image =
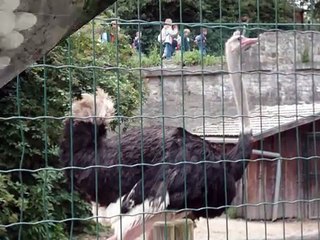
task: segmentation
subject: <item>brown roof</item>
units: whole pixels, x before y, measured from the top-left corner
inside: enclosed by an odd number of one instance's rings
[[[286,130],[320,119],[320,103],[314,104],[307,104],[272,106],[263,106],[250,112],[250,121],[254,136],[258,139],[267,137]],[[193,130],[193,133],[199,135],[207,137],[218,137],[235,138],[239,135],[241,118],[238,116],[225,116],[223,121],[221,116],[219,123],[205,126],[205,130],[202,125]]]

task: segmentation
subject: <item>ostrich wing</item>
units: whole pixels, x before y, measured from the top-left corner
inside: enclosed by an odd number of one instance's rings
[[[145,173],[145,178],[146,180],[144,186],[142,180],[138,181],[134,186],[130,192],[117,201],[114,207],[119,209],[120,205],[120,201],[122,202],[121,207],[121,213],[126,213],[126,215],[122,217],[120,221],[120,217],[116,217],[112,222],[112,226],[115,230],[116,236],[120,237],[122,231],[122,235],[126,235],[130,232],[136,232],[133,229],[139,228],[143,223],[148,221],[154,219],[155,214],[159,213],[166,209],[169,203],[169,195],[167,189],[167,185],[165,181],[158,180],[158,176],[154,179],[155,174],[158,170],[159,166],[147,170]]]
[[[201,151],[199,152],[197,148],[187,148],[184,155],[182,149],[174,156],[170,155],[165,159],[170,161],[175,164],[156,166],[150,168],[145,172],[144,183],[144,189],[141,180],[139,181],[128,195],[124,199],[122,207],[122,213],[130,213],[135,212],[137,208],[141,208],[143,201],[145,205],[152,207],[148,210],[159,211],[167,209],[174,210],[187,210],[186,208],[198,209],[199,208],[204,208],[208,206],[217,207],[225,204],[225,196],[224,191],[227,190],[227,195],[233,199],[234,195],[233,177],[228,175],[228,171],[224,169],[225,165],[221,162],[217,162],[218,158],[214,157],[203,163],[203,155]],[[213,209],[209,215],[213,217],[221,214],[223,210],[218,210]],[[200,213],[195,215],[204,215],[203,210],[200,210]],[[185,156],[186,161],[183,160]]]
[[[172,169],[164,170],[165,167],[154,167],[146,171],[145,176],[145,181],[140,180],[134,187],[129,194],[125,196],[121,208],[121,213],[125,213],[132,212],[134,208],[136,208],[141,205],[144,200],[146,209],[145,212],[150,209],[150,213],[153,214],[159,211],[165,210],[170,202],[168,190],[168,185],[175,177],[177,173]],[[166,179],[162,179],[161,170],[165,171],[164,174]],[[144,186],[142,185],[144,181]]]
[[[172,164],[151,167],[144,173],[144,186],[142,180],[138,181],[129,194],[125,196],[121,210],[123,214],[130,212],[135,208],[143,203],[143,201],[154,202],[152,206],[160,206],[154,209],[159,211],[166,208],[178,210],[187,208],[221,207],[227,203],[231,203],[235,193],[235,188],[234,184],[242,175],[245,167],[247,163],[243,164],[240,160],[244,158],[250,158],[251,153],[252,133],[242,134],[239,136],[239,140],[236,146],[226,154],[226,160],[232,161],[225,164],[222,160],[220,155],[213,146],[205,142],[206,146],[203,145],[203,139],[185,131],[185,136],[184,147],[180,137],[176,136],[177,137],[166,153],[165,161]],[[223,207],[222,210],[216,209],[209,210],[209,216],[214,217],[223,213]],[[153,162],[158,162],[162,155],[155,154],[155,158],[160,158]],[[199,213],[203,217],[204,211],[200,210]],[[224,194],[227,190],[227,195]]]

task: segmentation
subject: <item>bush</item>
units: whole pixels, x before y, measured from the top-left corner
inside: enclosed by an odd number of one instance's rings
[[[144,86],[136,73],[128,70],[127,64],[132,55],[132,50],[125,37],[119,39],[118,47],[113,44],[92,43],[90,27],[86,26],[55,48],[41,61],[21,74],[18,78],[13,80],[0,90],[0,116],[8,119],[0,120],[0,150],[1,154],[0,165],[0,239],[18,239],[20,233],[21,239],[66,239],[70,237],[70,232],[77,233],[93,230],[92,221],[66,220],[72,218],[87,218],[91,216],[91,205],[83,201],[77,192],[72,193],[68,190],[63,171],[59,170],[58,145],[63,125],[61,119],[40,117],[45,116],[63,117],[69,113],[70,102],[82,92],[92,92],[95,86],[100,86],[114,97],[118,114],[131,117],[143,99]],[[113,129],[120,123],[125,126],[129,124],[128,120],[120,117],[119,122],[114,121]],[[20,221],[27,223],[34,224],[20,224]],[[20,171],[21,167],[27,171]],[[120,54],[116,54],[118,48]],[[117,65],[121,68],[113,68]],[[28,118],[20,118],[21,115]]]
[[[189,66],[212,66],[220,63],[224,61],[224,57],[218,57],[211,55],[206,55],[202,57],[197,49],[192,51],[188,51],[183,53],[183,61],[184,65]],[[151,49],[149,55],[143,55],[145,54],[140,55],[137,53],[132,56],[130,60],[130,66],[135,68],[140,67],[140,57],[141,59],[141,67],[151,67],[160,66],[161,62],[161,55],[160,50],[158,45],[154,45]],[[181,65],[181,51],[176,51],[175,55],[173,57],[173,63],[177,65]]]
[[[46,222],[40,223],[44,220],[50,220],[61,221],[72,217],[71,205],[73,202],[73,211],[74,217],[81,218],[89,217],[91,212],[91,206],[83,202],[80,198],[77,192],[72,195],[66,191],[66,184],[64,175],[61,171],[47,170],[43,170],[31,175],[35,179],[32,185],[21,183],[16,180],[11,179],[10,175],[0,174],[0,184],[1,188],[0,195],[0,221],[2,225],[12,224],[12,226],[5,228],[0,228],[0,238],[9,237],[9,239],[24,239],[67,239],[66,232],[70,230],[72,222],[74,225],[74,232],[86,231],[86,224],[76,220],[58,223],[50,223]],[[20,220],[29,223],[36,223],[31,225],[23,225],[17,224]]]
[[[183,53],[183,57],[182,55],[181,57],[181,52],[176,52],[175,56],[173,58],[173,62],[180,65],[182,60],[184,61],[182,62],[187,66],[197,66],[195,65],[211,66],[216,64],[221,63],[221,62],[223,58],[210,55],[206,55],[202,57],[199,53],[199,51],[198,50],[194,50],[192,51],[188,51]]]
[[[237,208],[235,207],[229,207],[226,212],[226,215],[231,219],[237,219]]]
[[[150,50],[149,54],[148,55],[136,53],[132,56],[130,62],[130,66],[136,68],[140,67],[140,58],[141,60],[141,67],[150,67],[159,66],[161,62],[161,56],[160,49],[158,45],[153,45],[153,46]]]

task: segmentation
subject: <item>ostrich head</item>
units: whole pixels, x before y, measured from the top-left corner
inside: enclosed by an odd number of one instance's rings
[[[226,48],[230,49],[231,53],[234,54],[240,54],[241,50],[247,50],[254,44],[258,42],[258,38],[248,38],[243,35],[239,30],[236,30],[233,34],[227,41],[225,45],[226,45]]]
[[[227,41],[225,44],[225,54],[227,65],[233,88],[238,114],[243,117],[240,132],[251,132],[250,122],[249,117],[249,110],[247,96],[245,89],[243,85],[241,73],[241,64],[242,60],[241,55],[244,50],[248,50],[252,45],[258,42],[258,38],[248,38],[242,35],[240,31],[238,30],[233,33],[233,34]]]
[[[115,114],[114,104],[112,99],[102,88],[98,88],[96,92],[96,100],[93,94],[84,93],[81,95],[82,99],[74,101],[72,105],[72,114],[75,118],[74,121],[75,123],[80,122],[89,122],[94,123],[94,116],[96,116],[96,120],[97,124],[103,124],[107,126],[112,121],[111,117]]]

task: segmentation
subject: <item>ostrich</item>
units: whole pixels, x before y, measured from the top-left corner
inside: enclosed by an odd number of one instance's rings
[[[229,73],[232,84],[233,92],[235,97],[236,107],[240,116],[243,116],[240,126],[241,126],[240,130],[245,132],[249,129],[243,129],[246,127],[250,128],[249,113],[249,109],[247,95],[245,90],[243,86],[241,75],[241,50],[245,51],[249,49],[251,45],[256,43],[259,40],[256,38],[248,38],[244,37],[244,31],[242,35],[238,30],[233,33],[232,37],[228,39],[225,45],[225,55]]]
[[[142,132],[140,128],[132,128],[120,137],[116,136],[107,138],[106,134],[111,118],[115,112],[112,99],[102,89],[98,89],[96,95],[96,102],[92,94],[82,94],[82,99],[74,101],[72,105],[72,114],[75,119],[67,118],[64,123],[64,129],[60,147],[60,159],[66,169],[66,175],[70,183],[73,182],[75,188],[89,201],[97,201],[101,207],[107,207],[112,203],[116,203],[120,195],[124,199],[132,196],[132,189],[137,189],[144,172],[148,177],[153,171],[160,172],[157,168],[145,165],[143,172],[140,162],[152,164],[161,163],[163,159],[167,161],[178,162],[182,161],[182,151],[186,148],[186,156],[190,162],[196,163],[205,157],[207,161],[216,161],[221,159],[221,153],[215,144],[204,140],[180,127],[165,127],[164,129],[160,126],[145,127]],[[245,132],[239,139],[239,143],[225,155],[228,160],[242,159],[244,154],[249,157],[251,153],[250,142],[251,133]],[[240,46],[249,46],[250,39],[240,39],[240,35],[230,42],[229,46],[238,45],[233,50],[235,57],[239,57]],[[238,164],[234,163],[227,163],[228,173],[235,177],[233,181],[241,178],[243,171],[236,171]],[[191,218],[202,217],[205,211],[194,211],[187,216]],[[214,216],[223,210],[209,210],[209,216]],[[166,176],[171,171],[179,168],[173,167],[166,171]],[[233,196],[232,187],[227,191],[231,191],[228,195]],[[153,180],[154,186],[160,183]],[[120,168],[119,163],[126,165]],[[71,172],[70,167],[76,167]],[[172,196],[168,195],[172,202]],[[134,227],[129,225],[127,229]],[[161,172],[164,167],[160,166]],[[139,204],[137,200],[134,204]]]
[[[194,135],[181,129],[180,136],[185,135],[186,142],[183,149],[180,137],[173,140],[169,149],[167,149],[164,162],[169,164],[147,168],[144,175],[144,181],[140,179],[128,194],[123,195],[110,210],[109,215],[117,212],[116,207],[124,215],[121,222],[119,217],[115,218],[112,223],[116,233],[107,240],[119,240],[121,235],[123,240],[131,240],[139,237],[142,233],[143,220],[148,239],[152,239],[151,230],[154,222],[165,219],[170,220],[186,217],[196,219],[200,217],[213,218],[222,214],[228,205],[230,205],[236,194],[236,182],[241,178],[248,163],[234,160],[249,159],[252,152],[252,131],[250,127],[249,111],[246,94],[242,89],[241,76],[239,72],[241,68],[241,50],[247,50],[250,46],[258,41],[256,38],[246,38],[237,30],[225,44],[226,58],[235,96],[236,104],[239,115],[244,115],[244,119],[237,145],[224,157],[230,162],[225,163],[209,142],[205,141]],[[153,162],[162,162],[162,153],[155,153]],[[164,210],[171,210],[171,212],[163,213]],[[206,162],[202,162],[205,158]]]

